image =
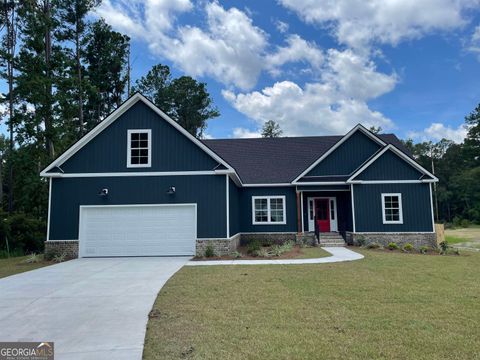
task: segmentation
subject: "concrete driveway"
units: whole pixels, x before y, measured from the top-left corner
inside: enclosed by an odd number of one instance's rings
[[[188,257],[152,257],[148,258],[113,258],[79,259],[0,279],[0,341],[53,341],[55,345],[55,359],[141,359],[148,315],[159,291],[168,279],[188,261]]]

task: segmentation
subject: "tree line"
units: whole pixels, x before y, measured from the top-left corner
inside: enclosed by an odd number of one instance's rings
[[[92,17],[92,11],[101,4],[99,0],[0,0],[0,132],[0,252],[5,249],[7,240],[10,236],[10,248],[18,248],[22,251],[38,251],[45,237],[48,195],[47,181],[39,177],[39,172],[54,159],[107,116],[135,91],[140,91],[195,136],[202,137],[208,120],[220,114],[214,106],[205,85],[188,76],[173,78],[168,67],[160,64],[155,66],[144,76],[131,85],[130,37],[115,31],[104,19]]]

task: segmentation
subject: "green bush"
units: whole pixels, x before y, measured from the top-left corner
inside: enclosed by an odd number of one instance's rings
[[[266,248],[262,247],[261,248],[255,251],[252,255],[259,257],[270,257],[270,253],[269,252]]]
[[[42,261],[43,261],[43,254],[39,254],[33,253],[25,260],[23,261],[26,263],[31,263],[29,264],[38,263]]]
[[[467,228],[470,227],[471,224],[469,220],[467,219],[462,219],[460,225],[461,223],[461,227],[463,228]]]
[[[45,222],[24,213],[14,213],[10,215],[0,211],[0,250],[7,250],[7,239],[8,241],[8,247],[11,253],[21,253],[21,255],[34,252],[42,252],[45,238],[46,226]]]
[[[357,245],[361,247],[365,246],[366,242],[366,240],[364,236],[359,236],[356,240]]]
[[[460,217],[456,216],[455,216],[452,221],[452,222],[455,228],[456,227],[461,227],[461,225],[462,219]]]
[[[414,246],[412,244],[408,243],[407,243],[403,246],[403,250],[406,252],[411,252],[414,248]]]
[[[4,258],[13,257],[17,257],[24,256],[24,254],[23,250],[17,249],[13,250],[10,250],[8,253],[7,250],[0,250],[0,259]]]
[[[450,223],[448,222],[444,224],[444,229],[455,229],[455,227],[453,223]]]
[[[391,250],[398,250],[399,248],[398,244],[397,244],[394,242],[390,242],[387,246],[388,249]]]
[[[440,250],[440,254],[446,254],[448,250],[449,247],[448,242],[449,241],[445,240],[443,241],[439,244]]]
[[[215,255],[215,253],[213,245],[209,244],[206,246],[205,253],[205,257],[210,258],[210,257],[214,257]]]
[[[419,249],[422,254],[427,254],[427,253],[429,249],[429,247],[427,246],[421,246],[420,249]]]
[[[259,240],[251,240],[247,245],[247,253],[249,254],[253,254],[259,250],[260,250],[262,244],[261,243]]]
[[[377,249],[381,247],[382,246],[378,243],[376,242],[372,242],[370,243],[369,243],[365,246],[369,249]]]
[[[237,259],[242,257],[242,254],[240,252],[236,251],[234,251],[234,253],[233,251],[231,255],[233,258],[237,258]]]

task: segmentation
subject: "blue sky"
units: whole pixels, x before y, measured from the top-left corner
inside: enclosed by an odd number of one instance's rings
[[[480,101],[480,0],[426,0],[422,1],[356,0],[321,1],[303,0],[253,1],[135,0],[104,0],[97,16],[102,16],[117,30],[127,34],[132,38],[133,77],[137,78],[146,73],[151,66],[158,63],[168,64],[176,75],[190,75],[205,83],[222,115],[210,121],[207,130],[208,136],[216,138],[256,136],[265,121],[271,119],[279,122],[286,136],[337,134],[345,133],[357,123],[379,126],[404,138],[413,137],[417,140],[448,138],[460,142],[467,132],[462,127],[464,118]]]

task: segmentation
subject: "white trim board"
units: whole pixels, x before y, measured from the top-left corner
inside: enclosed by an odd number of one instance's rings
[[[52,178],[49,178],[49,188],[48,203],[47,222],[47,228],[46,241],[49,241],[50,237],[50,229],[51,211],[51,205],[52,187]]]
[[[141,176],[176,176],[180,175],[184,176],[207,175],[220,175],[229,174],[231,173],[227,170],[209,171],[179,171],[165,172],[145,171],[141,172],[129,171],[121,172],[89,173],[61,173],[48,174],[44,177],[57,178],[70,178],[93,177],[118,177]]]
[[[115,121],[131,107],[140,100],[149,107],[157,114],[190,140],[210,156],[229,170],[236,171],[229,164],[204,144],[189,133],[180,125],[172,119],[147,99],[139,93],[135,93],[105,119],[79,140],[43,170],[40,173],[41,176],[48,176],[47,172],[61,165],[71,157],[112,123]]]
[[[348,183],[354,182],[354,178],[361,174],[364,171],[371,165],[386,152],[390,150],[391,151],[405,161],[422,173],[431,177],[433,179],[428,179],[424,180],[418,179],[414,181],[421,182],[437,182],[438,178],[436,177],[428,171],[397,148],[394,145],[390,144],[385,147],[372,158],[357,170],[347,181]],[[393,182],[401,182],[397,180]],[[407,179],[402,181],[408,181]]]
[[[229,177],[230,176],[226,175],[226,234],[228,239],[230,236],[230,220],[229,215],[230,217],[229,204]]]
[[[387,144],[363,126],[359,124],[352,129],[336,143],[332,147],[313,163],[305,170],[292,181],[293,184],[297,184],[298,180],[304,176],[309,172],[328,156],[336,149],[355,133],[355,132],[360,131],[379,144],[379,145],[384,146]]]

